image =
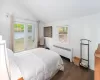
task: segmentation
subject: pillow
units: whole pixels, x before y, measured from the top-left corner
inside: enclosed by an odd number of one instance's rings
[[[20,80],[20,77],[22,80],[22,75],[19,68],[14,61],[10,61],[10,70],[11,76],[11,80]]]
[[[7,48],[7,54],[9,59],[14,59],[15,57],[13,51]]]
[[[22,80],[23,79],[24,80],[21,73],[19,68],[17,64],[16,63],[16,57],[14,55],[13,51],[12,51],[9,49],[7,49],[7,51],[9,62],[10,69],[9,72],[10,70],[11,80]]]

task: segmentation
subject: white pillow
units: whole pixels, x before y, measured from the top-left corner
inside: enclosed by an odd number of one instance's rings
[[[10,59],[15,59],[15,57],[13,51],[7,48],[7,52],[9,60]]]
[[[22,77],[22,75],[19,68],[16,63],[16,57],[14,55],[13,51],[12,51],[9,49],[7,49],[8,59],[9,59],[10,71],[9,69],[11,76],[11,80],[17,80]]]

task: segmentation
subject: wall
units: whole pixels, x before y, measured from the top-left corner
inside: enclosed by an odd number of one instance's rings
[[[0,8],[0,35],[3,35],[3,40],[4,38],[7,42],[7,47],[9,47],[10,37],[10,17],[6,17],[6,15],[7,13],[12,14],[15,16],[20,17],[26,19],[26,18],[34,20],[36,20],[33,16],[25,7],[21,5],[16,2],[14,1],[16,0],[8,0],[10,1],[6,0],[2,0],[4,1],[0,2],[1,3]]]
[[[53,38],[46,38],[46,45],[51,48],[53,44],[56,44],[54,43],[59,42],[57,32],[57,26],[65,25],[69,25],[69,32],[70,30],[69,35],[70,35],[69,38],[69,44],[65,43],[66,44],[60,44],[66,46],[64,47],[68,46],[66,47],[71,46],[73,49],[73,55],[76,56],[80,57],[80,39],[84,38],[89,39],[93,42],[90,43],[90,61],[89,59],[90,63],[90,68],[93,69],[94,69],[94,53],[97,47],[98,43],[100,43],[100,36],[99,38],[100,31],[100,27],[99,29],[100,25],[100,21],[99,23],[100,19],[100,13],[92,15],[91,15],[78,18],[69,20],[61,21],[54,22],[50,23],[48,23],[44,26],[52,26],[53,28]],[[85,49],[84,52],[86,51]]]

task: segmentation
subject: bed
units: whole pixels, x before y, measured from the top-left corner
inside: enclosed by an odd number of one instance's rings
[[[15,80],[15,78],[19,79],[17,77],[21,76],[25,79],[23,80],[50,80],[59,70],[63,71],[64,69],[63,61],[62,60],[60,56],[56,52],[42,48],[38,48],[30,50],[29,50],[17,53],[12,56],[11,52],[12,53],[9,49],[8,52],[9,53],[10,53],[9,55],[11,67],[11,76],[12,80]],[[16,66],[13,66],[15,65],[16,63]],[[12,61],[13,59],[13,63]],[[15,72],[16,70],[16,74]],[[14,62],[14,65],[13,64]]]

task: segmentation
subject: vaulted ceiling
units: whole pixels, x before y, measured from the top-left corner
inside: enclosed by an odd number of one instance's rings
[[[100,0],[17,0],[17,2],[21,4],[22,5],[23,5],[32,12],[32,13],[36,18],[37,16],[37,19],[42,21],[46,23],[55,21],[64,20],[70,19],[78,17],[85,16],[93,14],[100,12]]]

